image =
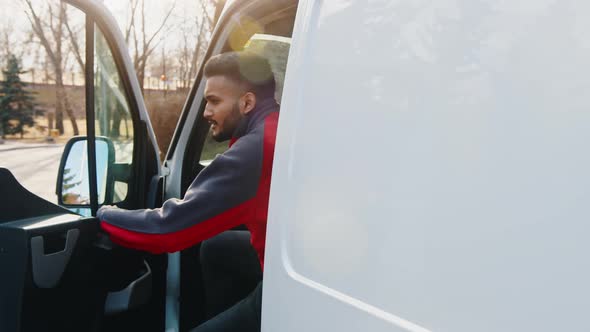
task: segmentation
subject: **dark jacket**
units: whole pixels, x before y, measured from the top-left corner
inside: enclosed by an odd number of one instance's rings
[[[113,207],[101,208],[96,216],[101,219],[101,225],[115,243],[128,247],[155,253],[174,252],[187,248],[243,223],[251,233],[251,243],[258,253],[261,265],[263,264],[269,193],[279,107],[273,99],[261,101],[239,125],[227,151],[217,157],[197,176],[188,189],[183,199],[168,199],[160,209],[126,210]]]

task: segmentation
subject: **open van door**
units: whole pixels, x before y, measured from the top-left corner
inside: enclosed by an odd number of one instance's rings
[[[81,18],[85,39],[80,51],[85,68],[85,99],[86,135],[75,137],[69,141],[65,148],[56,182],[57,205],[44,200],[23,188],[7,169],[0,169],[0,270],[4,271],[0,277],[0,331],[46,331],[135,330],[163,331],[166,256],[151,256],[115,247],[105,238],[99,236],[99,220],[94,217],[100,205],[115,205],[128,209],[150,208],[161,204],[162,182],[156,141],[142,97],[140,86],[123,38],[114,19],[101,3],[93,0],[64,0],[61,6],[67,6],[63,12]],[[29,3],[29,11],[40,10]]]

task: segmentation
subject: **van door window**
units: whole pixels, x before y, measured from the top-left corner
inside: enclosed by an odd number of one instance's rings
[[[244,44],[242,48],[245,51],[249,51],[263,56],[268,59],[274,73],[276,84],[275,98],[280,105],[281,102],[282,92],[288,55],[291,42],[291,38],[278,35],[269,34],[265,34],[261,32],[257,32],[250,37]],[[201,154],[200,163],[206,166],[214,159],[216,155],[224,152],[228,147],[228,142],[216,142],[209,133],[207,137]]]
[[[123,88],[116,64],[108,44],[99,28],[95,26],[95,49],[94,72],[95,116],[96,135],[106,137],[112,141],[115,147],[115,163],[123,169],[129,169],[133,161],[133,125],[127,97]],[[128,188],[128,181],[115,181],[115,188],[113,194],[113,203],[121,202],[126,199]]]

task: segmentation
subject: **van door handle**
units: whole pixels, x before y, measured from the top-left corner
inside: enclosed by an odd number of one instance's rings
[[[79,236],[80,231],[77,229],[71,229],[67,231],[66,238],[65,248],[61,251],[45,255],[44,248],[44,240],[43,236],[38,236],[31,238],[31,251],[33,279],[36,285],[40,288],[53,288],[58,284],[65,269],[68,264]]]

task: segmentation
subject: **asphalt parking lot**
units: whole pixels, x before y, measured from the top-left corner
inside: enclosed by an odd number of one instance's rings
[[[55,188],[60,159],[64,148],[64,144],[27,144],[7,141],[0,146],[0,166],[9,169],[15,177],[26,189],[47,200],[55,203],[57,200],[55,193]]]

